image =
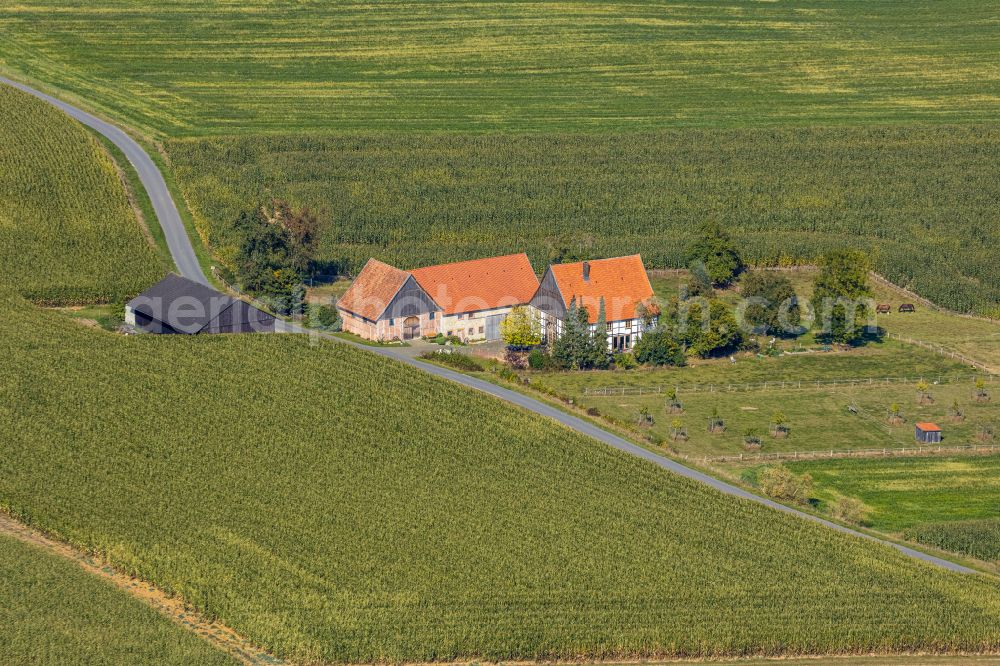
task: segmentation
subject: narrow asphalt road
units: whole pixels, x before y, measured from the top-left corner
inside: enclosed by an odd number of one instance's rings
[[[638,457],[669,471],[708,485],[723,493],[754,502],[815,522],[842,533],[870,540],[894,548],[911,557],[957,572],[979,573],[970,568],[848,528],[762,497],[698,471],[632,443],[589,422],[562,411],[546,403],[509,389],[435,365],[417,360],[395,349],[357,345],[332,336],[307,330],[293,324],[288,327],[290,332],[311,334],[358,347],[418,368],[433,375],[470,387],[556,421],[572,429],[615,448]],[[161,225],[167,235],[169,247],[178,268],[185,277],[208,284],[171,196],[160,171],[139,144],[118,128],[70,105],[18,83],[0,77],[0,82],[7,83],[50,102],[81,122],[95,129],[117,145],[134,165],[152,201]]]
[[[208,280],[202,270],[177,208],[170,194],[160,170],[141,146],[121,129],[69,104],[22,84],[0,76],[0,83],[4,83],[40,98],[57,107],[83,124],[96,130],[119,148],[134,167],[148,195],[165,236],[171,254],[177,269],[184,277],[208,285]]]

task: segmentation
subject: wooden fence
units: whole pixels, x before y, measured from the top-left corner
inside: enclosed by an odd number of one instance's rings
[[[895,340],[909,344],[915,345],[947,357],[959,361],[982,371],[991,377],[996,373],[996,369],[983,363],[937,343],[933,343],[920,340],[894,333],[889,333],[888,337]]]
[[[735,463],[799,460],[888,457],[917,456],[958,454],[992,455],[1000,451],[1000,446],[993,444],[980,444],[978,445],[932,446],[874,449],[838,450],[756,453],[749,453],[725,456],[683,456],[687,459],[708,463]]]
[[[669,386],[658,385],[650,386],[584,387],[583,396],[598,396],[648,395],[665,394],[675,389],[679,393],[725,393],[779,390],[811,390],[825,388],[840,388],[866,386],[882,386],[915,384],[923,380],[933,384],[943,384],[961,381],[974,381],[979,375],[954,375],[935,378],[919,377],[878,377],[819,380],[783,380],[755,383],[696,384]],[[988,383],[993,383],[995,376],[988,374],[982,377]]]

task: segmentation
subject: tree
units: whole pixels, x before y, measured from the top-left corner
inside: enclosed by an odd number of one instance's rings
[[[642,364],[660,366],[666,365],[683,366],[686,362],[682,346],[674,337],[671,330],[664,326],[645,332],[634,348],[634,354],[637,361]]]
[[[700,260],[695,260],[689,266],[689,279],[688,283],[681,286],[680,292],[681,298],[685,300],[689,298],[699,297],[710,298],[715,298],[715,291],[712,284],[712,280],[704,263]]]
[[[774,332],[779,335],[796,335],[800,333],[801,314],[794,289],[788,277],[774,271],[752,271],[741,277],[741,290],[744,306],[743,316],[745,321],[755,332],[764,333]]]
[[[553,355],[563,367],[574,369],[583,369],[589,367],[593,357],[593,350],[589,324],[589,314],[586,307],[579,306],[573,297],[566,312],[562,325],[562,330],[553,347]]]
[[[707,274],[715,286],[728,286],[743,267],[743,262],[732,240],[719,223],[710,221],[703,224],[699,230],[700,236],[688,249],[687,257],[689,262],[699,262],[704,265]]]
[[[655,325],[661,313],[661,308],[655,296],[635,304],[635,312],[636,316],[640,321],[643,332],[650,329]]]
[[[541,343],[541,329],[538,321],[525,306],[517,306],[500,322],[500,333],[503,340],[509,347],[528,347],[537,345]]]
[[[702,357],[706,357],[731,352],[742,342],[742,334],[734,314],[726,304],[718,300],[709,302],[706,316],[701,304],[693,303],[687,308],[681,339],[687,346],[689,351]]]
[[[820,262],[820,271],[815,280],[812,305],[821,328],[817,338],[824,341],[846,344],[856,344],[862,340],[872,313],[872,291],[868,282],[869,260],[865,254],[856,250],[834,250],[823,256]]]
[[[598,315],[595,328],[589,338],[589,356],[587,364],[590,367],[602,369],[607,368],[609,364],[609,356],[607,338],[607,321],[605,300],[602,296],[599,301],[599,306]]]

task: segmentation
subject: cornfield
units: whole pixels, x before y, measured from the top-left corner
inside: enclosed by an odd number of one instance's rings
[[[141,602],[128,597],[107,583],[82,570],[77,564],[0,533],[0,592],[4,600],[4,613],[17,620],[0,623],[0,642],[3,646],[3,662],[11,664],[56,663],[86,666],[129,666],[140,662],[182,666],[193,664],[232,666],[235,662],[210,647],[193,633],[175,624]]]
[[[3,271],[0,286],[11,286],[30,300],[50,306],[116,301],[141,290],[163,275],[164,268],[139,228],[113,164],[93,136],[61,112],[42,101],[7,86],[0,86],[0,225],[0,265]]]
[[[857,247],[870,253],[880,274],[944,306],[959,311],[988,311],[1000,305],[1000,272],[996,271],[1000,230],[995,208],[1000,192],[1000,131],[993,125],[922,128],[748,129],[719,131],[679,130],[639,134],[489,135],[427,134],[421,135],[281,136],[177,140],[167,143],[181,183],[199,225],[223,259],[232,254],[229,227],[242,208],[276,195],[321,211],[330,228],[323,240],[322,257],[346,271],[356,271],[371,255],[407,267],[526,250],[538,269],[546,264],[550,246],[566,246],[591,258],[641,252],[649,268],[685,266],[685,249],[700,222],[711,217],[727,224],[748,261],[763,264],[809,263],[829,248]]]
[[[632,656],[726,655],[999,649],[1000,597],[995,580],[940,571],[882,547],[712,491],[492,399],[360,350],[288,336],[123,338],[89,331],[62,317],[8,297],[0,323],[0,356],[20,371],[1,374],[0,498],[3,508],[176,594],[282,656],[355,662],[472,659],[622,658]]]
[[[985,519],[922,524],[906,532],[905,537],[925,544],[951,551],[962,553],[986,561],[1000,562],[1000,518]]]

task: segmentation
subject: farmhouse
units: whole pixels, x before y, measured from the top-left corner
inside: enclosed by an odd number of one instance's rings
[[[531,304],[540,314],[544,339],[553,339],[561,334],[563,321],[572,301],[587,308],[591,330],[595,332],[602,303],[605,311],[607,340],[609,351],[624,351],[632,349],[642,334],[643,324],[638,307],[641,303],[651,308],[653,292],[640,255],[633,255],[624,257],[551,265],[546,271]]]
[[[514,306],[527,304],[537,288],[538,282],[527,256],[523,253],[511,255],[431,266],[406,272],[371,258],[337,304],[344,330],[372,340],[408,340],[441,333],[470,341],[500,339],[499,324]]]
[[[261,332],[273,332],[275,328],[275,317],[241,300],[235,299],[204,285],[175,274],[171,274],[145,291],[127,304],[125,310],[126,323],[143,332],[166,334],[199,334]]]

